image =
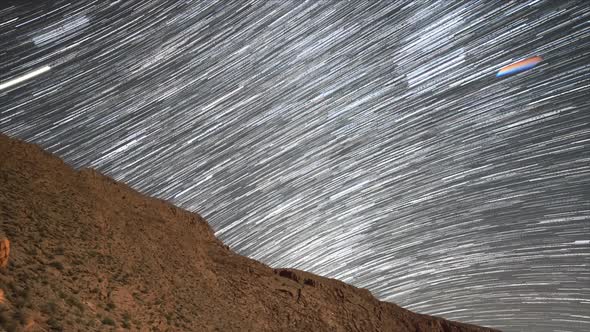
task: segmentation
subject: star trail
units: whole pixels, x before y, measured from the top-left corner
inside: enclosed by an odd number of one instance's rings
[[[368,288],[379,299],[394,302],[410,310],[508,331],[590,331],[590,43],[590,6],[584,1],[229,1],[88,1],[1,5],[0,16],[0,132],[41,145],[76,167],[93,167],[147,194],[162,198],[206,217],[219,237],[235,251],[275,267],[294,267]],[[532,69],[505,77],[495,77],[499,69],[535,55],[544,59]]]

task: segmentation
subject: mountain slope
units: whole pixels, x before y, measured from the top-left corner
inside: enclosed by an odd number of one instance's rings
[[[0,324],[6,331],[127,331],[442,331],[489,331],[493,330],[413,313],[394,304],[377,301],[368,290],[359,289],[338,281],[291,269],[272,269],[263,264],[235,253],[217,239],[207,222],[199,215],[178,208],[162,200],[147,197],[91,169],[74,170],[59,159],[34,145],[11,139],[0,134],[0,229],[10,241],[10,256],[8,266],[0,271],[0,286],[6,295],[0,310]]]

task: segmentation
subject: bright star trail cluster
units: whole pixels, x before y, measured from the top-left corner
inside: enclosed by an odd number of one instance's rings
[[[231,1],[89,1],[3,5],[0,15],[0,132],[39,144],[76,167],[93,167],[144,192],[201,214],[211,223],[218,236],[236,251],[275,267],[294,267],[370,289],[376,297],[419,312],[510,331],[590,331],[590,7],[586,1]],[[537,55],[544,60],[524,72],[496,78],[499,69]]]

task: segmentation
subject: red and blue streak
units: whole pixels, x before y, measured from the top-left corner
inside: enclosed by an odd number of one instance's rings
[[[530,69],[534,67],[543,60],[541,56],[533,56],[535,57],[528,58],[509,65],[504,67],[500,69],[496,75],[496,77],[501,77],[521,72]]]

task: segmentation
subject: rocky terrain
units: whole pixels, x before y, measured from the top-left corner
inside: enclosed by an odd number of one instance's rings
[[[197,214],[180,209],[165,201],[144,196],[122,183],[113,180],[91,169],[74,170],[61,160],[35,145],[25,143],[0,134],[0,228],[3,240],[0,244],[0,289],[0,326],[7,331],[357,331],[438,331],[442,332],[495,330],[449,321],[435,317],[413,313],[394,304],[378,301],[368,290],[356,288],[339,281],[292,269],[275,269],[235,253],[217,239],[208,223]]]

